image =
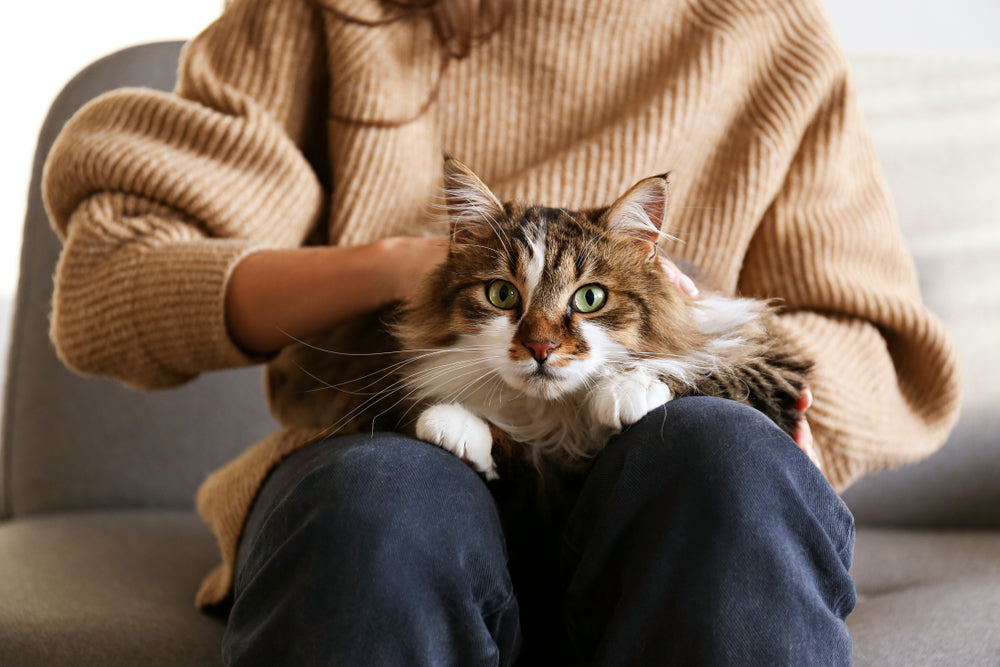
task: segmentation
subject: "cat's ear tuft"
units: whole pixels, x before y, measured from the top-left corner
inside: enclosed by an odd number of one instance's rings
[[[670,174],[666,173],[644,179],[634,185],[611,206],[604,215],[604,222],[608,233],[625,235],[649,247],[650,257],[655,257],[661,228],[665,217],[669,196]]]
[[[495,232],[492,224],[503,212],[503,205],[492,192],[470,168],[454,158],[446,157],[444,168],[444,190],[445,202],[450,223],[453,243],[467,243],[477,236],[491,235]]]

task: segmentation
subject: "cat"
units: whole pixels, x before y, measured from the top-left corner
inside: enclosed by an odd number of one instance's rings
[[[498,474],[492,455],[497,437],[525,446],[531,458],[565,466],[588,460],[600,450],[608,438],[674,397],[696,394],[731,398],[757,407],[790,434],[796,423],[795,405],[807,383],[810,366],[773,327],[774,308],[765,301],[717,296],[691,300],[669,283],[658,259],[657,243],[668,200],[669,175],[644,178],[606,209],[581,211],[502,203],[468,167],[451,158],[445,164],[445,197],[453,234],[448,259],[403,308],[392,330],[404,350],[435,350],[409,365],[404,383],[424,407],[416,421],[415,435],[460,456],[490,480]]]
[[[342,429],[372,427],[407,431],[460,457],[490,481],[499,475],[496,457],[572,471],[586,465],[612,436],[673,398],[691,395],[725,397],[756,407],[791,435],[798,419],[795,406],[808,382],[811,366],[775,324],[776,307],[767,301],[714,295],[690,298],[670,284],[660,264],[657,244],[669,198],[668,174],[642,179],[607,208],[580,211],[501,202],[472,170],[450,157],[444,166],[444,193],[452,236],[446,261],[428,274],[413,296],[393,311],[339,332],[340,341],[361,336],[366,346],[360,355],[327,354],[320,371],[314,354],[321,346],[297,347],[311,356],[291,360],[311,378],[351,377],[355,382],[323,385],[338,392],[324,413]],[[294,405],[305,395],[301,372],[296,382],[287,371],[271,378],[271,393],[287,420],[311,411]],[[396,354],[373,370],[367,365],[395,348]]]

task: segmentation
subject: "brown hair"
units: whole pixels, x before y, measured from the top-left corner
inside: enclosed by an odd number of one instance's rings
[[[345,22],[371,27],[378,27],[416,16],[424,16],[429,20],[441,48],[442,59],[438,78],[433,86],[427,99],[412,117],[400,119],[371,119],[334,117],[340,121],[364,126],[390,128],[405,125],[421,117],[437,99],[441,81],[450,61],[467,57],[476,43],[483,41],[499,30],[508,11],[511,0],[380,0],[383,4],[396,10],[395,14],[387,18],[373,21],[353,16],[328,4],[323,4],[323,9]]]
[[[485,39],[500,27],[511,0],[382,0],[383,4],[400,11],[396,16],[380,21],[369,21],[352,16],[332,6],[323,4],[323,8],[347,22],[370,26],[384,25],[410,16],[422,14],[429,16],[439,41],[450,57],[460,59],[467,56],[475,42]],[[224,6],[228,8],[234,0],[225,0]]]
[[[442,47],[450,57],[460,59],[468,56],[474,44],[486,38],[500,28],[510,0],[383,0],[386,4],[397,7],[405,11],[426,13],[429,17]]]

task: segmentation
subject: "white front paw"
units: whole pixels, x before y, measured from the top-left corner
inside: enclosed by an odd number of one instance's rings
[[[426,409],[417,420],[416,431],[417,437],[440,447],[456,455],[490,480],[498,478],[496,467],[491,454],[493,439],[488,423],[458,404],[437,404]]]
[[[603,379],[595,388],[591,397],[591,405],[594,415],[598,422],[617,431],[638,421],[652,410],[664,404],[672,399],[672,394],[668,386],[652,375],[642,372],[628,372]]]

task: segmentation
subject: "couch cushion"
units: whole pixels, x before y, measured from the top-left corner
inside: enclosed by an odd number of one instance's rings
[[[113,511],[69,513],[0,523],[0,665],[94,665],[189,666],[221,664],[222,621],[199,612],[192,601],[201,578],[218,558],[213,538],[193,513],[178,511]]]
[[[920,665],[995,665],[1000,655],[1000,544],[1000,532],[916,531],[911,530],[862,528],[858,530],[854,566],[851,571],[858,593],[858,605],[848,620],[854,643],[854,665],[886,667]]]
[[[218,665],[223,622],[194,609],[192,596],[203,573],[216,561],[216,550],[211,537],[194,515],[184,512],[157,511],[75,513],[12,521],[0,526],[0,651],[0,664],[33,665]],[[992,664],[1000,650],[1000,540],[1000,533],[916,531],[860,528],[852,573],[859,593],[858,606],[848,621],[854,638],[854,660],[857,665],[871,665]]]

